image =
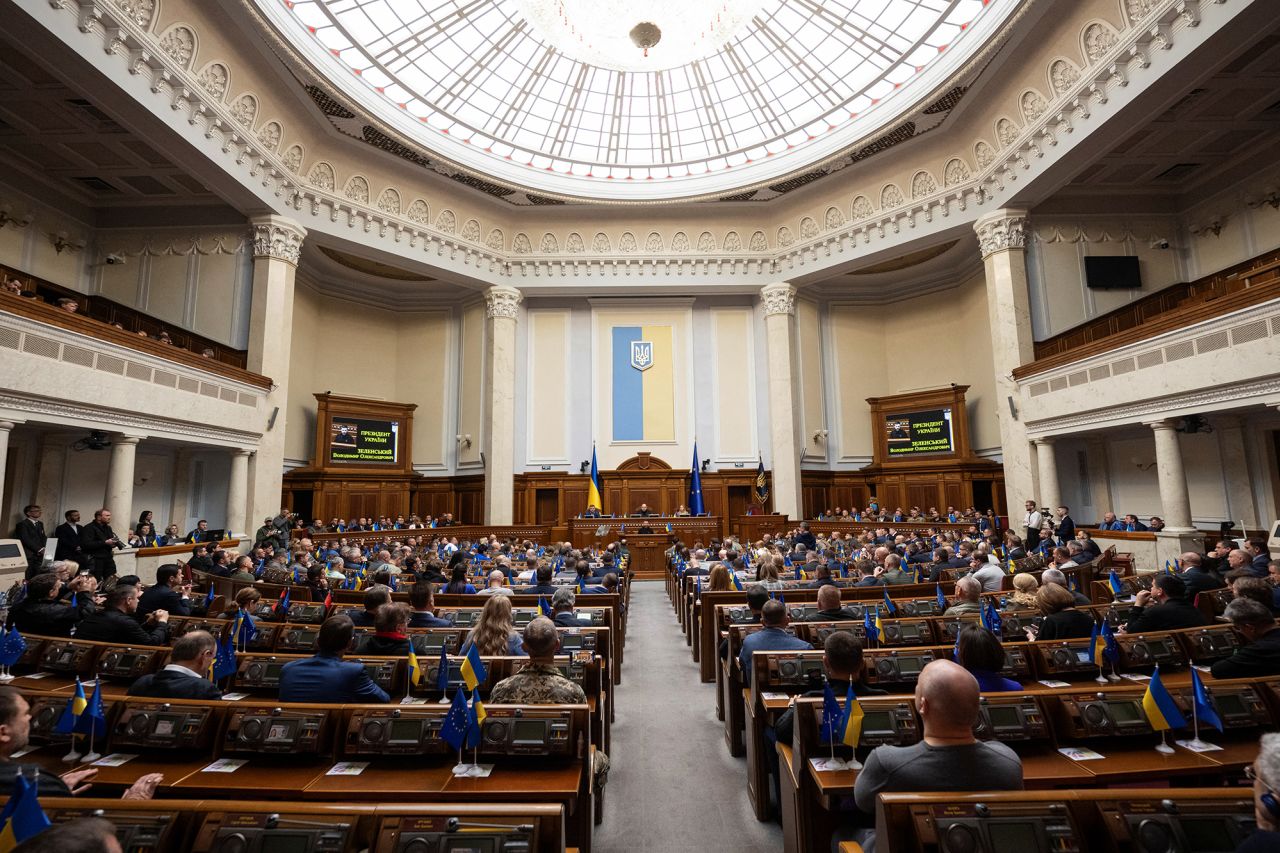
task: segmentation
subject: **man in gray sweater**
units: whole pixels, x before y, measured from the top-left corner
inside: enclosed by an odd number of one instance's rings
[[[915,745],[905,747],[879,746],[870,753],[856,780],[854,798],[859,811],[867,815],[875,815],[877,795],[882,792],[1022,790],[1023,772],[1019,757],[1008,747],[996,741],[981,742],[972,735],[979,712],[979,686],[973,676],[958,664],[947,660],[935,660],[923,668],[916,687],[914,701],[923,725],[923,739]],[[868,853],[875,850],[874,830],[839,830],[831,848],[837,849],[839,840],[858,840]]]

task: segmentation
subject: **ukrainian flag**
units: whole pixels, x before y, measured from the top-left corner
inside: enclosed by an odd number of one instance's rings
[[[408,665],[410,682],[415,685],[421,684],[422,671],[415,653],[411,644],[408,653]]]
[[[612,437],[614,441],[675,441],[673,345],[672,326],[650,326],[615,326],[612,330]]]
[[[1142,701],[1142,706],[1150,724],[1155,731],[1186,727],[1186,721],[1172,698],[1162,683],[1157,665],[1154,671]]]
[[[597,462],[596,451],[593,444],[590,472],[590,480],[588,490],[588,498],[587,502],[588,506],[594,506],[603,513],[602,491],[601,482]]]
[[[851,683],[847,692],[845,709],[839,726],[840,742],[854,748],[858,745],[864,716],[864,712],[856,698]]]
[[[14,792],[0,813],[0,851],[11,851],[19,844],[47,829],[51,824],[38,802],[36,785],[27,781],[20,772],[14,780]]]
[[[75,690],[71,706],[72,713],[75,717],[79,717],[86,710],[88,703],[79,677],[77,676]]]
[[[487,670],[476,645],[472,644],[468,650],[461,667],[461,674],[469,690],[474,691],[478,685],[487,679]]]

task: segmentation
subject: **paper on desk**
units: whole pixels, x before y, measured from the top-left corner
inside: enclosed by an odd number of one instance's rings
[[[1151,680],[1151,676],[1135,673],[1122,673],[1120,677],[1129,680],[1137,682],[1147,682]]]
[[[138,754],[116,753],[106,755],[93,763],[89,766],[100,767],[116,767],[121,766],[138,757]]]
[[[328,776],[358,776],[369,766],[369,762],[339,762],[331,767],[326,774]]]
[[[1193,665],[1193,668],[1203,673],[1207,674],[1211,673],[1211,667],[1207,665]]]
[[[492,772],[494,768],[495,764],[472,764],[465,774],[469,778],[487,778]]]
[[[232,773],[249,762],[247,760],[223,758],[216,761],[204,767],[201,772],[222,773]]]
[[[35,680],[47,678],[52,673],[46,672],[34,672],[21,677],[30,680]]]
[[[223,694],[222,699],[225,701],[237,701],[248,697],[249,694],[241,692],[232,692]]]
[[[22,757],[39,749],[41,747],[34,745],[30,745],[20,750],[12,753],[10,757],[14,759]]]
[[[1044,679],[1037,682],[1042,685],[1051,688],[1063,688],[1071,685],[1067,682],[1049,679]]]
[[[855,770],[861,768],[861,764],[856,762],[849,762],[839,758],[835,759],[827,758],[811,757],[809,760],[815,771],[821,772],[826,771]]]
[[[788,694],[774,691],[762,691],[761,694],[762,699],[769,700],[783,700],[788,698]]]
[[[1221,746],[1207,742],[1191,740],[1175,740],[1175,744],[1195,753],[1218,751],[1223,749]]]
[[[1083,761],[1104,759],[1104,756],[1090,749],[1079,747],[1064,747],[1057,750],[1066,757],[1076,761]]]
[[[427,703],[427,699],[420,697],[414,697],[406,696],[401,699],[400,704],[405,705],[418,705]]]

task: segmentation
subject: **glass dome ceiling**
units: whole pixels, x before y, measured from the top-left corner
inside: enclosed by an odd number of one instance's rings
[[[583,0],[254,0],[266,16],[316,70],[373,117],[462,167],[520,187],[554,195],[638,201],[711,195],[767,182],[829,158],[891,124],[948,81],[997,31],[1022,0]],[[654,24],[661,36],[646,52],[630,35],[638,24]]]

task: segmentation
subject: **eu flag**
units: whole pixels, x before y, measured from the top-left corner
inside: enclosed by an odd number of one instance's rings
[[[829,744],[834,741],[842,714],[841,709],[828,682],[824,686],[823,705],[820,732],[820,743]]]
[[[936,596],[938,605],[941,611],[945,611],[948,606],[947,600],[941,588],[940,582],[936,586]]]
[[[210,588],[205,598],[204,605],[206,615],[212,606],[215,596],[215,592],[212,584],[210,584]]]
[[[876,608],[877,614],[873,622],[872,609],[869,608],[864,611],[864,628],[867,641],[870,645],[878,642],[879,635],[876,623],[878,621],[878,608]]]
[[[81,714],[76,724],[76,731],[85,734],[91,733],[96,737],[106,736],[106,728],[105,711],[101,694],[101,680],[99,679],[95,684],[93,693],[88,700],[85,712]]]
[[[235,641],[232,636],[228,636],[219,642],[213,667],[213,677],[215,681],[234,674],[237,670],[237,661],[235,649]]]
[[[447,693],[449,682],[449,659],[445,648],[442,644],[436,682],[436,687],[443,695]]]
[[[442,739],[452,747],[459,750],[463,748],[466,739],[469,716],[468,706],[463,692],[460,688],[455,693],[449,709],[444,718],[440,733]]]
[[[690,513],[694,516],[703,515],[705,511],[700,476],[700,468],[696,440],[693,451],[693,458],[691,470],[691,480],[688,507]]]
[[[1223,723],[1213,707],[1210,703],[1204,687],[1197,670],[1193,666],[1191,670],[1193,685],[1193,698],[1196,717],[1212,726],[1221,732],[1223,728]]]
[[[27,643],[16,627],[12,627],[4,636],[3,640],[0,644],[0,665],[11,666],[19,661],[27,649]]]
[[[10,851],[18,844],[47,829],[51,824],[38,802],[36,785],[28,781],[19,773],[15,779],[13,793],[0,814],[0,850]]]

